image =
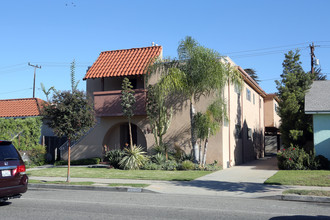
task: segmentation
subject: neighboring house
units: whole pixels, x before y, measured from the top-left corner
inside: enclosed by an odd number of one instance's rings
[[[313,124],[314,142],[314,146],[316,155],[322,155],[330,160],[330,94],[330,81],[314,81],[310,89],[307,93],[305,97],[305,114],[313,114]]]
[[[280,128],[280,118],[277,111],[278,107],[279,100],[276,94],[267,94],[267,95],[264,100],[265,116],[265,153],[270,154],[276,154],[280,148],[281,144],[279,126]]]
[[[82,139],[72,147],[71,156],[73,160],[81,158],[96,157],[102,157],[107,150],[123,148],[129,141],[128,126],[127,119],[123,116],[121,106],[121,86],[124,78],[128,77],[132,83],[135,91],[136,103],[135,114],[131,120],[132,124],[133,142],[149,151],[155,144],[145,109],[147,88],[145,83],[146,69],[153,60],[162,56],[162,46],[156,46],[102,52],[96,61],[88,70],[84,78],[86,80],[87,94],[93,97],[95,112],[99,120],[98,124]],[[264,156],[264,99],[267,95],[260,87],[242,68],[235,65],[228,57],[224,59],[235,67],[241,74],[244,82],[241,88],[236,87],[229,82],[223,92],[224,97],[227,101],[228,115],[229,121],[224,122],[220,131],[209,139],[209,144],[207,158],[207,163],[212,163],[215,159],[225,168],[250,161]],[[188,102],[182,101],[176,105],[170,126],[163,140],[171,147],[179,147],[187,153],[191,153],[190,132],[190,118]],[[212,96],[202,98],[195,103],[196,111],[205,112],[206,108],[215,100]],[[157,82],[159,75],[155,74],[149,81],[151,84]],[[67,152],[62,152],[63,159],[67,158]]]
[[[38,98],[22,98],[20,99],[12,99],[0,100],[0,118],[21,118],[36,117],[40,117],[41,113],[42,105],[45,101]],[[49,161],[54,161],[56,156],[55,155],[55,149],[60,146],[64,142],[53,134],[52,130],[48,126],[44,120],[41,129],[40,144],[43,144],[47,146],[47,150],[48,154],[47,156]]]

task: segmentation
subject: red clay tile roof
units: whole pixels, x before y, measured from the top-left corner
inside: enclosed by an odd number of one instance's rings
[[[88,79],[108,77],[123,76],[137,75],[141,75],[145,73],[146,68],[153,59],[161,55],[162,47],[160,46],[152,46],[150,47],[137,48],[118,50],[101,52],[97,60],[87,72],[84,78],[84,80]]]
[[[40,99],[36,98],[24,98],[20,99],[14,99],[0,100],[0,117],[22,117],[35,116],[39,116],[41,115],[40,110],[44,101]]]

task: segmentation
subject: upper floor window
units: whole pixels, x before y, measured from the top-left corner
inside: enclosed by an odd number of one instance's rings
[[[275,104],[275,112],[279,111],[278,110],[278,107],[276,103]]]
[[[247,87],[246,89],[246,99],[249,101],[251,101],[251,92]]]
[[[255,94],[253,94],[253,104],[255,104]]]

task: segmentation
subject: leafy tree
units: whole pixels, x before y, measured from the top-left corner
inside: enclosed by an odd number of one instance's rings
[[[327,79],[327,75],[323,73],[322,74],[322,70],[319,66],[318,68],[315,68],[314,73],[313,80],[325,80]]]
[[[248,68],[243,70],[247,73],[248,73],[248,74],[255,82],[259,83],[260,81],[258,76],[256,72],[257,71],[251,68]]]
[[[166,133],[170,125],[171,120],[173,112],[173,110],[166,101],[168,97],[171,92],[171,86],[166,85],[166,76],[162,76],[158,83],[154,85],[148,85],[147,104],[147,111],[148,119],[151,125],[153,134],[155,139],[156,147],[159,147],[164,150],[165,156],[168,160],[168,147],[163,142],[163,137]]]
[[[281,75],[281,81],[276,81],[278,92],[278,96],[280,100],[278,111],[279,115],[281,118],[281,124],[280,128],[282,135],[283,143],[287,146],[294,145],[305,146],[307,142],[312,140],[312,119],[311,115],[306,115],[304,112],[305,92],[311,87],[313,77],[310,73],[306,73],[301,66],[299,50],[294,51],[296,52],[290,51],[285,55],[285,59],[282,64],[283,68],[283,72]]]
[[[124,116],[127,117],[129,126],[130,146],[131,150],[133,150],[133,145],[131,127],[131,119],[134,115],[134,111],[133,113],[135,102],[136,104],[136,99],[134,95],[134,92],[133,87],[127,77],[125,77],[122,84],[122,89],[121,104]]]
[[[223,100],[219,99],[215,101],[210,105],[205,113],[198,112],[194,117],[194,122],[196,130],[196,135],[200,140],[200,142],[204,141],[204,153],[202,157],[202,143],[200,143],[200,147],[199,152],[200,156],[200,162],[199,160],[200,165],[204,167],[206,163],[206,159],[208,142],[210,135],[215,135],[216,133],[220,128],[220,122],[221,124],[223,118],[226,118],[226,106]]]
[[[159,73],[165,76],[162,79],[163,87],[174,93],[177,93],[184,97],[189,102],[190,110],[191,136],[191,141],[193,148],[195,162],[199,161],[198,145],[196,140],[196,136],[194,120],[195,110],[195,102],[199,100],[201,96],[207,96],[213,93],[221,99],[221,92],[228,80],[232,83],[240,84],[241,80],[240,74],[229,65],[224,62],[220,62],[221,57],[219,53],[211,49],[203,47],[195,40],[191,37],[188,36],[181,41],[178,47],[178,53],[179,61],[169,59],[159,63],[158,65],[153,64],[150,73]]]
[[[70,182],[70,163],[71,141],[76,140],[83,136],[88,129],[93,126],[95,122],[95,118],[92,104],[83,91],[76,90],[76,84],[74,80],[74,61],[71,65],[71,71],[73,68],[73,75],[71,72],[72,91],[68,91],[58,92],[54,93],[51,102],[45,105],[43,109],[43,115],[49,120],[48,124],[53,130],[56,135],[60,137],[67,137],[68,141],[68,169],[67,182]]]
[[[198,154],[198,146],[196,140],[196,134],[194,124],[195,106],[194,108],[195,102],[199,100],[201,96],[206,96],[215,93],[221,98],[220,94],[227,81],[231,78],[231,82],[236,83],[240,83],[240,76],[237,71],[234,71],[230,66],[225,64],[219,60],[221,57],[219,53],[211,49],[199,45],[197,41],[188,36],[179,43],[178,50],[179,62],[172,62],[174,65],[168,73],[167,80],[171,86],[175,85],[177,91],[186,97],[190,104],[191,139],[192,147],[193,145],[194,158],[196,162],[199,161]]]

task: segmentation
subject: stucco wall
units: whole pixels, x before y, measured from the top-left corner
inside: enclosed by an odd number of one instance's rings
[[[322,155],[330,159],[330,114],[326,114],[322,115],[313,115],[313,119],[314,137],[314,141],[315,151],[316,155]]]

